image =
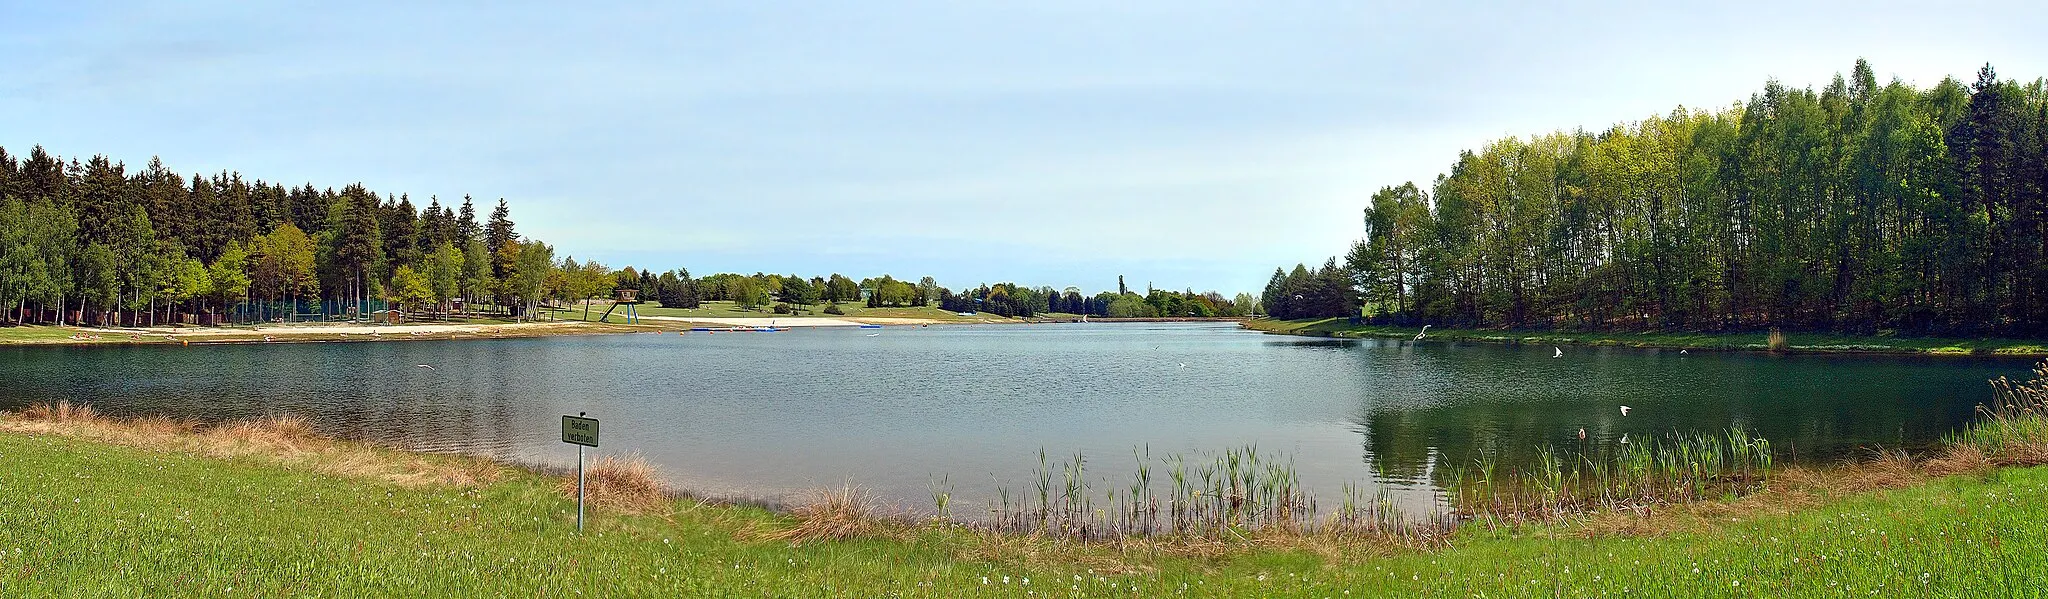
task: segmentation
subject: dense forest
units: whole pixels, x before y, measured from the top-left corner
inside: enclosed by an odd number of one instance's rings
[[[357,183],[341,190],[292,187],[245,178],[238,173],[182,176],[155,159],[135,173],[103,156],[67,163],[37,147],[21,160],[0,147],[0,301],[13,321],[155,323],[173,319],[215,322],[227,314],[244,320],[363,314],[394,301],[432,310],[491,300],[513,315],[532,311],[555,264],[551,246],[518,236],[503,199],[482,224],[469,197],[457,210],[434,199],[420,212],[407,196],[380,195]]]
[[[0,148],[0,310],[0,323],[219,323],[280,320],[366,318],[392,308],[416,317],[461,315],[532,316],[538,309],[610,297],[615,289],[635,289],[664,307],[693,308],[705,301],[727,301],[766,313],[839,312],[842,302],[877,307],[934,306],[953,311],[1022,316],[1056,313],[1130,317],[1247,315],[1257,307],[1252,297],[1151,290],[1141,296],[1126,289],[1085,296],[1076,288],[1028,287],[1006,283],[953,292],[927,276],[913,283],[884,276],[864,279],[721,273],[695,280],[685,268],[659,272],[556,257],[553,246],[517,234],[505,199],[481,223],[469,196],[456,208],[431,197],[423,211],[406,195],[377,194],[359,183],[337,190],[254,181],[234,172],[183,176],[154,159],[139,172],[101,156],[67,162],[36,147],[21,159]]]
[[[1339,266],[1277,274],[1264,299],[1277,316],[1359,316],[1381,321],[1540,328],[1717,330],[1775,327],[1862,333],[2041,335],[2048,329],[2048,82],[2001,81],[1987,64],[1968,85],[1949,77],[1928,89],[1877,81],[1869,64],[1862,61],[1818,92],[1769,82],[1747,101],[1723,110],[1685,109],[1606,129],[1502,139],[1465,153],[1426,190],[1412,183],[1380,189],[1365,210],[1365,233]],[[1342,269],[1358,294],[1297,309],[1280,305]]]

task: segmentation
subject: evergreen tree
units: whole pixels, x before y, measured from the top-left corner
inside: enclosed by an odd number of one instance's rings
[[[514,230],[514,224],[509,218],[509,206],[501,199],[491,214],[484,235],[486,246],[492,255],[500,258],[493,263],[493,276],[501,279],[506,277],[516,259],[516,252],[505,252],[504,248],[510,243],[519,240]]]
[[[419,215],[407,196],[402,195],[396,203],[386,202],[380,212],[381,219],[379,227],[383,244],[383,254],[389,267],[394,273],[397,266],[418,264],[423,253],[420,247]]]
[[[464,200],[455,224],[460,243],[465,244],[470,240],[483,240],[482,233],[477,220],[477,216],[470,196],[465,195]],[[487,244],[486,249],[491,248]]]

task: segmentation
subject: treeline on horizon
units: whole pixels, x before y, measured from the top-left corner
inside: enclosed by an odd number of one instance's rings
[[[67,162],[37,146],[22,159],[0,150],[0,323],[50,322],[133,323],[235,321],[363,316],[391,306],[413,313],[531,315],[541,307],[608,297],[617,288],[638,289],[664,306],[694,308],[704,301],[732,301],[743,307],[796,313],[821,302],[833,313],[842,301],[871,306],[935,306],[955,311],[1026,317],[1048,312],[1126,317],[1247,315],[1257,306],[1250,296],[1152,290],[1141,296],[1126,289],[1087,296],[1072,286],[1062,290],[1005,283],[953,292],[927,276],[914,283],[883,276],[856,281],[835,273],[829,277],[720,274],[693,280],[687,270],[612,269],[595,261],[557,260],[553,246],[519,235],[503,198],[482,223],[468,195],[458,207],[442,205],[436,196],[420,211],[407,195],[378,194],[359,183],[338,190],[251,180],[234,171],[186,177],[165,167],[158,158],[136,173],[102,155]]]
[[[1119,276],[1119,291],[1086,295],[1078,288],[1027,287],[1011,283],[985,284],[955,293],[928,276],[913,282],[887,275],[855,281],[841,274],[807,277],[797,275],[720,273],[693,280],[685,268],[657,274],[628,267],[609,273],[600,265],[575,265],[572,259],[564,268],[585,274],[578,292],[565,299],[608,297],[614,289],[652,290],[651,300],[667,308],[698,308],[703,301],[729,301],[744,309],[765,308],[778,315],[810,310],[821,303],[826,314],[842,314],[839,304],[861,304],[870,308],[903,307],[932,307],[960,313],[985,313],[1008,317],[1029,317],[1052,313],[1120,318],[1191,317],[1236,317],[1253,315],[1258,301],[1247,292],[1228,299],[1213,291],[1203,293],[1149,289],[1141,295],[1127,289]]]
[[[1545,328],[1730,330],[1775,327],[1865,333],[2040,335],[2048,328],[2048,80],[2001,81],[1987,64],[1970,85],[1949,77],[1925,90],[1894,80],[1880,86],[1867,62],[1817,92],[1769,82],[1748,100],[1723,110],[1685,109],[1596,132],[1580,131],[1499,140],[1465,153],[1426,189],[1411,183],[1381,188],[1364,211],[1365,233],[1340,264],[1276,272],[1262,299],[1277,318],[1360,316],[1381,322]]]

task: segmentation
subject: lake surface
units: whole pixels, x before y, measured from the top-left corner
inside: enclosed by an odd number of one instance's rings
[[[166,415],[216,420],[286,413],[308,417],[325,433],[433,451],[455,451],[553,465],[573,465],[575,448],[559,442],[559,415],[586,412],[603,421],[603,454],[637,452],[658,464],[675,485],[698,493],[774,501],[852,482],[911,509],[930,508],[928,486],[941,476],[953,486],[956,506],[980,506],[1002,485],[1016,493],[1032,486],[1042,449],[1054,464],[1081,451],[1097,490],[1128,485],[1136,451],[1192,455],[1251,445],[1292,460],[1306,488],[1333,505],[1345,483],[1388,488],[1405,507],[1432,505],[1431,471],[1446,464],[1469,465],[1483,451],[1515,463],[1540,444],[1574,445],[1581,427],[1595,444],[1674,431],[1719,432],[1738,425],[1772,440],[1782,459],[1829,459],[1868,448],[1924,445],[1961,426],[1990,395],[1987,378],[2025,375],[2029,361],[1958,358],[1798,356],[1573,347],[1554,359],[1552,347],[1375,340],[1348,341],[1257,334],[1226,324],[1131,324],[798,329],[785,333],[618,335],[493,340],[283,344],[194,347],[0,348],[0,410],[67,398],[118,415]]]

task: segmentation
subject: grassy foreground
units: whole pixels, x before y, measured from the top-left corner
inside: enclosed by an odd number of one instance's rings
[[[1082,545],[1025,537],[996,537],[952,526],[878,525],[849,539],[791,543],[804,518],[755,508],[669,500],[593,510],[590,530],[578,535],[561,478],[459,457],[417,455],[313,438],[289,421],[208,429],[161,421],[128,428],[10,419],[0,428],[0,596],[1103,596],[1864,597],[1871,596],[2048,597],[2048,468],[2004,468],[1922,481],[1890,490],[1773,502],[1782,509],[1711,505],[1629,520],[1657,531],[1642,534],[1597,518],[1560,525],[1499,528],[1465,526],[1436,548],[1406,548],[1366,539],[1296,539],[1262,536],[1223,546],[1130,543]]]
[[[1646,332],[1566,332],[1493,329],[1448,329],[1431,327],[1426,336],[1433,340],[1552,345],[1582,345],[1732,351],[1763,351],[1768,349],[1766,333]],[[1873,353],[1951,355],[2048,356],[2048,340],[1931,338],[1886,336],[1854,336],[1787,332],[1788,351],[1798,353]],[[1247,328],[1274,333],[1347,338],[1413,338],[1420,328],[1379,325],[1354,325],[1341,318],[1289,320],[1258,319],[1245,322]]]

